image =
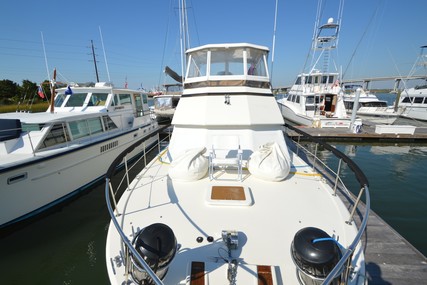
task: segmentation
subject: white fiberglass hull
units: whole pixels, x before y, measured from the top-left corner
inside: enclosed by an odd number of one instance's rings
[[[111,164],[118,155],[133,143],[141,139],[145,129],[141,128],[98,143],[91,144],[86,147],[79,147],[75,150],[70,148],[60,152],[53,153],[33,162],[26,163],[22,166],[16,166],[0,169],[0,185],[4,185],[0,190],[0,228],[30,217],[46,209],[59,203],[72,195],[77,193],[103,177]],[[148,137],[147,142],[141,144],[131,153],[131,157],[135,156],[157,140],[157,136]],[[154,132],[154,127],[149,129]],[[104,151],[100,150],[104,147]]]
[[[340,127],[349,128],[352,121],[348,118],[334,118],[332,117],[328,118],[324,116],[311,117],[300,114],[295,113],[291,108],[284,104],[278,103],[281,110],[282,115],[285,119],[294,123],[298,125],[321,128],[327,127],[328,128],[335,128]]]

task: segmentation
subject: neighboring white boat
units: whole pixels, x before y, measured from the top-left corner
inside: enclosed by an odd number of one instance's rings
[[[165,90],[159,95],[153,96],[153,110],[157,120],[160,122],[171,122],[172,119],[182,93],[182,84],[164,84]]]
[[[400,100],[398,104],[398,110],[401,117],[423,121],[427,121],[427,85],[423,85],[403,90],[400,96]]]
[[[361,189],[366,191],[366,208],[359,228],[348,209],[328,181],[339,181],[337,177],[322,176],[313,165],[302,159],[303,150],[292,152],[284,135],[284,121],[271,90],[267,64],[268,48],[251,44],[212,44],[187,50],[188,66],[184,83],[184,90],[172,121],[173,131],[169,146],[147,165],[126,188],[116,206],[112,207],[110,194],[120,190],[111,185],[108,174],[106,181],[106,201],[112,218],[106,238],[106,265],[111,284],[301,284],[319,284],[323,282],[337,284],[366,284],[363,247],[360,240],[364,231],[369,211],[369,195],[366,178],[361,179]],[[365,177],[359,170],[358,177]],[[249,74],[251,64],[253,73]]]
[[[133,155],[141,153],[144,149],[155,142],[156,138],[154,134],[159,128],[157,122],[151,119],[147,101],[147,95],[138,91],[126,89],[116,89],[108,84],[98,83],[93,87],[84,87],[72,86],[68,88],[57,89],[54,105],[54,110],[40,113],[10,113],[0,114],[0,228],[32,216],[60,202],[84,189],[104,177],[108,167],[119,154],[133,143],[152,133],[145,142],[135,148]]]
[[[338,72],[330,72],[332,52],[337,47],[341,18],[341,14],[336,22],[330,17],[327,23],[319,26],[319,18],[316,22],[315,31],[312,44],[312,64],[309,68],[309,72],[304,72],[299,75],[289,91],[287,97],[277,101],[280,106],[282,114],[286,120],[302,125],[322,128],[329,127],[340,127],[351,128],[351,116],[347,115],[343,98],[343,91],[340,86],[340,76]],[[356,124],[361,125],[360,119]],[[317,65],[322,65],[320,70]],[[339,12],[342,14],[342,7]]]
[[[399,116],[398,112],[395,111],[393,106],[388,106],[387,101],[378,99],[376,95],[366,91],[362,89],[362,86],[358,85],[353,85],[349,86],[344,86],[345,90],[344,97],[344,104],[348,115],[351,115],[354,110],[354,102],[357,101],[358,105],[356,112],[357,116],[363,119],[364,123],[371,122],[377,124],[393,124],[394,122]]]
[[[402,91],[398,99],[398,111],[401,117],[423,121],[427,121],[427,85],[426,83],[427,79],[427,75],[425,74],[419,77],[424,79],[424,84],[410,88],[406,88]],[[421,46],[420,54],[417,59],[413,67],[410,72],[408,77],[414,76],[420,68],[425,72],[425,69],[427,65],[427,56],[425,53],[427,46]]]

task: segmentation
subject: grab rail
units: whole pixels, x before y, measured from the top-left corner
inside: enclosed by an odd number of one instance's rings
[[[312,165],[314,169],[317,161],[323,164],[323,166],[336,175],[334,187],[334,195],[336,195],[336,189],[339,181],[343,186],[344,184],[339,176],[342,162],[345,162],[353,172],[361,188],[355,201],[353,200],[353,206],[348,220],[346,223],[350,224],[361,200],[362,195],[365,194],[365,210],[356,235],[353,241],[347,249],[346,247],[344,254],[334,268],[324,280],[321,284],[330,284],[343,270],[343,274],[348,274],[341,268],[348,262],[349,262],[354,252],[356,247],[359,243],[366,228],[370,209],[370,199],[368,179],[356,163],[339,150],[319,139],[308,134],[302,130],[288,124],[285,124],[285,128],[291,129],[300,135],[307,138],[311,142],[316,143],[315,153],[314,154],[300,144],[300,136],[298,137],[298,141],[294,142],[297,147],[297,154],[300,148],[302,149],[307,153],[313,155],[314,160]],[[332,170],[317,157],[317,146],[320,145],[335,155],[339,160],[338,168],[337,172]],[[344,185],[344,189],[348,192],[348,190]],[[343,276],[346,280],[348,276]],[[347,280],[344,281],[345,284]]]
[[[118,166],[119,166],[123,160],[125,165],[126,171],[125,175],[129,188],[128,166],[126,156],[133,151],[136,147],[142,143],[145,143],[145,141],[148,137],[153,135],[157,135],[157,142],[150,150],[150,151],[157,147],[160,154],[160,145],[166,138],[160,141],[159,133],[169,126],[164,126],[153,132],[148,134],[130,146],[119,155],[113,162],[108,169],[106,174],[105,195],[106,202],[108,211],[112,221],[114,225],[122,240],[126,247],[142,266],[152,280],[156,285],[162,285],[163,283],[142,257],[140,255],[132,245],[131,242],[123,231],[114,213],[117,204],[111,183],[111,179],[115,172]],[[143,158],[146,166],[146,157],[147,153],[144,147],[144,152],[142,156],[138,161]],[[115,206],[113,210],[113,208],[110,201],[112,199]],[[119,188],[123,181],[119,183]],[[110,192],[111,191],[112,196],[110,199]],[[121,214],[117,213],[117,217]]]

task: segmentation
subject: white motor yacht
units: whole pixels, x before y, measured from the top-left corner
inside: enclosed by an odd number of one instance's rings
[[[336,64],[333,60],[333,52],[337,47],[341,20],[342,8],[342,3],[337,21],[330,17],[326,24],[319,25],[320,19],[316,20],[310,56],[311,63],[308,70],[298,75],[296,80],[289,91],[287,97],[277,100],[283,116],[287,120],[299,125],[322,128],[331,127],[335,128],[338,127],[350,128],[355,123],[347,113],[345,107],[343,97],[343,91],[340,85],[340,75],[336,69]],[[357,119],[356,125],[361,125],[361,120]],[[335,71],[330,71],[335,65]]]
[[[106,239],[106,265],[111,284],[321,284],[365,284],[365,260],[361,241],[369,211],[369,197],[368,184],[362,172],[358,171],[361,188],[366,194],[366,207],[361,224],[355,221],[353,214],[356,207],[345,205],[337,190],[346,188],[333,183],[339,181],[338,177],[323,176],[317,169],[318,161],[313,164],[304,159],[303,150],[291,150],[292,143],[284,136],[284,121],[271,90],[267,64],[268,48],[248,43],[226,44],[212,44],[190,49],[186,53],[188,63],[184,83],[184,90],[172,121],[173,130],[169,145],[162,151],[129,183],[118,201],[113,193],[119,190],[106,175],[106,199],[111,218]]]
[[[344,102],[347,114],[351,115],[355,111],[357,116],[363,119],[364,123],[370,122],[376,124],[393,124],[395,120],[399,117],[399,113],[395,111],[393,106],[388,105],[387,101],[378,99],[376,95],[370,92],[366,91],[359,85],[346,85],[345,88],[344,98]],[[356,110],[354,110],[354,105],[357,100],[357,105]]]
[[[147,101],[147,95],[135,90],[114,88],[111,84],[98,83],[93,87],[70,86],[67,88],[57,89],[54,104],[47,112],[35,113],[16,112],[0,114],[0,228],[33,216],[61,202],[85,189],[105,177],[108,167],[120,153],[134,143],[141,140],[141,144],[134,149],[130,158],[138,154],[157,140],[155,133],[160,129],[157,122],[151,118]]]

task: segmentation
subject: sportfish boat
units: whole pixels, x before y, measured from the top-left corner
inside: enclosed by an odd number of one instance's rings
[[[319,21],[316,22],[315,32],[312,43],[311,54],[313,64],[310,66],[309,70],[298,75],[296,80],[289,91],[287,97],[277,100],[283,116],[287,120],[300,125],[322,128],[329,127],[338,127],[351,128],[351,118],[346,111],[343,98],[343,91],[339,84],[340,80],[340,73],[328,71],[332,55],[332,51],[337,47],[341,16],[338,21],[334,22],[333,18],[329,18],[327,23],[319,26]],[[361,121],[359,118],[356,125],[361,125]],[[321,69],[317,66],[322,64]]]
[[[45,112],[37,113],[10,113],[0,114],[0,228],[30,217],[66,199],[105,177],[108,167],[118,155],[132,143],[146,137],[146,141],[134,150],[131,157],[142,152],[144,148],[155,142],[155,135],[149,135],[159,129],[157,122],[151,119],[146,94],[128,89],[116,89],[105,83],[98,83],[93,87],[83,87],[73,86],[56,90],[54,105]]]
[[[364,90],[361,85],[344,85],[345,90],[344,97],[344,102],[346,110],[348,115],[351,115],[354,110],[354,105],[356,101],[357,103],[356,112],[357,116],[363,119],[364,123],[367,123],[367,121],[378,124],[393,124],[395,120],[399,117],[399,113],[395,111],[393,106],[388,106],[387,101],[378,99],[376,95]]]
[[[113,194],[122,189],[108,179],[115,165],[111,166],[106,179],[106,201],[111,217],[106,244],[106,264],[111,284],[318,284],[362,284],[366,283],[364,254],[361,241],[369,211],[369,193],[366,179],[359,169],[358,176],[361,180],[361,192],[365,191],[366,203],[361,224],[355,221],[349,212],[359,208],[345,205],[338,194],[340,186],[331,186],[328,181],[341,181],[334,177],[324,176],[316,170],[319,162],[312,164],[303,159],[303,149],[292,151],[284,135],[284,121],[271,90],[267,65],[268,48],[246,43],[233,44],[212,44],[190,49],[186,53],[188,65],[184,82],[184,90],[173,119],[173,131],[168,147],[164,149],[129,183],[118,202]],[[257,73],[248,74],[252,63]]]

